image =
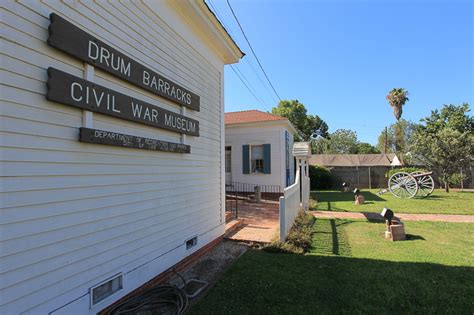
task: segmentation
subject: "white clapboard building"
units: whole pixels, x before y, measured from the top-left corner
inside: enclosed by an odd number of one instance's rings
[[[248,111],[231,112],[225,113],[226,181],[228,186],[250,190],[254,185],[265,186],[270,186],[268,192],[282,192],[284,188],[294,183],[294,161],[292,150],[296,130],[287,118],[256,110],[246,110]]]
[[[243,54],[203,1],[170,0],[104,1],[2,1],[1,78],[1,165],[0,262],[0,314],[95,314],[175,265],[191,259],[216,244],[224,233],[225,171],[223,82],[224,64],[237,63]]]

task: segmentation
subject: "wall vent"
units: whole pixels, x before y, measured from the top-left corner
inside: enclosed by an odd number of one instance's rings
[[[90,289],[90,295],[91,307],[95,305],[123,288],[123,279],[122,274],[118,274],[96,285]]]
[[[190,239],[186,240],[185,245],[186,243],[186,250],[188,250],[197,245],[197,236],[194,237]]]

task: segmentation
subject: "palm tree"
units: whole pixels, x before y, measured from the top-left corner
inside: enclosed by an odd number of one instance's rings
[[[410,99],[406,96],[408,95],[408,91],[403,88],[393,88],[386,97],[390,105],[393,109],[393,111],[395,118],[399,121],[402,115],[402,109],[405,104]]]
[[[407,101],[409,101],[408,95],[408,91],[403,88],[394,88],[387,94],[386,98],[393,110],[393,113],[397,121],[395,131],[396,133],[395,138],[395,142],[396,154],[401,150],[401,144],[403,140],[401,137],[401,132],[400,127],[398,123],[402,115],[403,107]]]

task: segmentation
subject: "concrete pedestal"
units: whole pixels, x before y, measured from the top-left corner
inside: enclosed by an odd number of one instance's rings
[[[358,195],[360,196],[355,196],[355,205],[359,205],[364,204],[365,200],[364,196],[362,195]]]

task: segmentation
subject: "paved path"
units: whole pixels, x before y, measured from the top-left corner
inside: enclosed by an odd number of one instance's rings
[[[396,217],[402,220],[409,221],[430,221],[453,222],[461,222],[474,223],[474,215],[465,215],[431,214],[410,214],[396,213]],[[323,211],[310,211],[316,218],[330,218],[353,219],[363,219],[381,221],[385,220],[381,215],[377,213],[367,212],[345,212]]]
[[[243,220],[243,226],[225,237],[229,239],[241,241],[256,242],[269,243],[277,237],[279,232],[279,202],[269,202],[255,203],[243,201],[239,201],[238,207],[239,219]]]

